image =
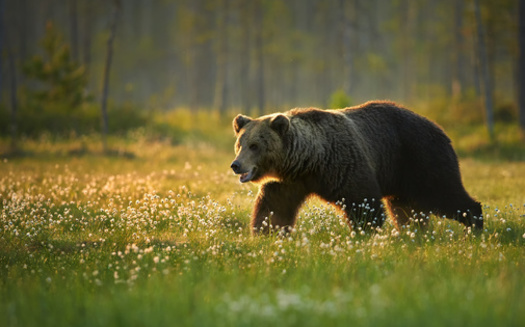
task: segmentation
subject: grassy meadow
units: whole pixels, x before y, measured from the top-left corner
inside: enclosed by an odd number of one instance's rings
[[[525,322],[525,162],[523,146],[487,146],[481,137],[450,130],[461,157],[461,168],[466,189],[484,205],[485,228],[482,233],[466,233],[457,222],[432,217],[428,227],[410,226],[398,232],[388,221],[381,232],[365,234],[349,230],[340,213],[320,200],[312,199],[302,208],[295,231],[289,236],[251,237],[248,229],[249,217],[257,190],[253,185],[241,185],[228,167],[233,158],[233,138],[228,121],[217,118],[206,126],[208,117],[170,117],[180,122],[176,141],[153,137],[143,130],[110,140],[112,155],[102,155],[97,135],[63,140],[50,137],[23,141],[23,156],[2,156],[0,163],[0,326],[267,326],[271,324],[278,326],[517,326]],[[6,149],[9,141],[3,139],[1,146]]]

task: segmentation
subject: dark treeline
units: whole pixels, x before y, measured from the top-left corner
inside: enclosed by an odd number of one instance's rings
[[[328,106],[330,97],[337,91],[344,92],[354,104],[371,99],[389,99],[409,104],[479,98],[485,92],[480,75],[474,0],[252,0],[121,0],[121,12],[115,36],[110,97],[114,103],[131,103],[144,108],[167,109],[186,107],[191,109],[248,110],[272,111],[301,106]],[[83,66],[88,82],[85,91],[100,99],[102,91],[102,76],[113,1],[86,0],[1,0],[3,11],[2,63],[1,68],[2,103],[8,107],[10,75],[8,53],[13,53],[17,85],[26,86],[32,83],[20,68],[36,54],[42,53],[39,43],[46,33],[46,25],[51,21],[70,47],[72,59]],[[518,0],[480,0],[481,12],[491,85],[496,107],[512,106],[517,116],[518,73]]]

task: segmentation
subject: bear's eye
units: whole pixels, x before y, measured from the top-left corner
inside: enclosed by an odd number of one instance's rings
[[[259,147],[258,146],[257,144],[251,144],[249,147],[250,150],[253,151],[257,151]]]

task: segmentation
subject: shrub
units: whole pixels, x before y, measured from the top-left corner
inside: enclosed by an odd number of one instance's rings
[[[86,91],[87,77],[84,66],[74,62],[71,56],[69,45],[63,41],[63,37],[51,22],[47,23],[45,37],[39,42],[43,51],[43,55],[36,55],[24,63],[23,72],[28,79],[28,83],[21,88],[21,112],[20,121],[27,126],[21,127],[32,133],[42,129],[54,132],[62,133],[67,130],[79,130],[79,110],[93,99]]]
[[[339,109],[349,107],[351,104],[351,97],[346,94],[341,88],[340,90],[338,90],[333,93],[332,94],[330,99],[329,108],[334,109]]]

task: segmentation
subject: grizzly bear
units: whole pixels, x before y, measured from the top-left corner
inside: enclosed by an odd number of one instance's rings
[[[462,184],[458,161],[450,140],[439,126],[425,118],[392,102],[372,101],[359,106],[339,110],[295,109],[287,112],[268,115],[255,119],[239,114],[233,121],[233,128],[237,139],[235,145],[236,157],[231,166],[235,174],[240,174],[240,183],[253,182],[261,184],[252,215],[251,225],[253,233],[267,233],[271,230],[292,230],[301,204],[310,196],[315,195],[342,208],[351,227],[366,230],[376,229],[382,226],[388,212],[398,229],[415,216],[427,219],[432,214],[456,220],[468,227],[482,229],[483,223],[481,205],[469,196]]]

